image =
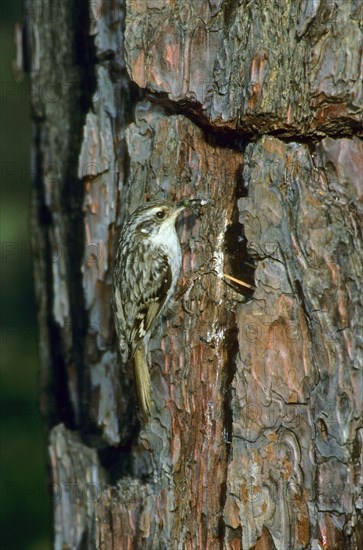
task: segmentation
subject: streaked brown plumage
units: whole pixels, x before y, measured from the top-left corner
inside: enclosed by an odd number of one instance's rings
[[[148,342],[155,323],[167,306],[175,291],[182,261],[181,250],[175,227],[175,223],[179,214],[194,203],[203,204],[210,202],[193,199],[174,204],[162,201],[155,201],[143,204],[132,215],[121,232],[114,271],[114,298],[115,320],[119,343],[121,358],[123,362],[134,359],[136,385],[140,405],[145,416],[150,416],[152,402],[150,376],[146,358]]]

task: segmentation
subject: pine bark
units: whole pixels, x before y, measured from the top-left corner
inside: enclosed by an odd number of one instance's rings
[[[34,126],[33,240],[35,252],[35,281],[39,312],[41,369],[40,388],[41,408],[48,426],[51,491],[53,495],[55,548],[141,549],[353,549],[363,548],[361,475],[362,469],[362,252],[362,8],[360,2],[236,0],[133,0],[61,2],[36,0],[27,4]],[[162,320],[151,341],[149,357],[155,410],[148,424],[140,420],[131,368],[120,364],[112,314],[112,275],[117,237],[126,217],[145,199],[178,200],[185,197],[214,199],[214,205],[199,218],[190,214],[178,224],[184,259],[175,312]],[[247,287],[224,276],[248,283]]]

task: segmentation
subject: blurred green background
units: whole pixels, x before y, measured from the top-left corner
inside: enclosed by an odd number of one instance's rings
[[[0,411],[0,548],[6,550],[19,549],[42,550],[51,548],[51,504],[47,491],[45,434],[38,408],[37,384],[39,365],[37,350],[37,332],[32,275],[32,261],[29,212],[31,177],[30,159],[31,131],[29,80],[28,74],[20,81],[14,78],[12,63],[15,58],[14,25],[16,21],[21,22],[24,14],[23,2],[19,0],[0,0],[0,70],[1,90],[0,113],[0,164],[1,168],[0,197],[1,284]]]

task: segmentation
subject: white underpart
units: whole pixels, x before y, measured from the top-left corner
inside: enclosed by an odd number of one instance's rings
[[[172,274],[172,287],[175,286],[181,269],[182,259],[181,249],[175,226],[175,221],[180,211],[176,211],[175,215],[168,217],[161,225],[159,230],[155,235],[151,235],[149,238],[151,244],[156,247],[160,247],[164,250],[168,257]]]

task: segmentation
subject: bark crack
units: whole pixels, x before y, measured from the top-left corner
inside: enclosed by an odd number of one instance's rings
[[[337,139],[355,136],[362,137],[362,131],[361,126],[358,122],[346,128],[334,130],[328,127],[325,130],[319,129],[307,131],[304,127],[299,133],[295,128],[291,129],[280,128],[268,130],[264,127],[261,131],[251,130],[247,127],[235,128],[226,125],[216,124],[212,123],[199,105],[187,99],[179,101],[171,100],[166,92],[157,92],[146,87],[142,88],[139,87],[141,99],[149,101],[153,104],[163,107],[166,115],[183,115],[204,132],[207,141],[217,146],[229,148],[240,152],[248,142],[254,142],[258,140],[263,136],[269,136],[274,137],[286,143],[293,142],[310,145],[320,142],[327,137]],[[130,82],[134,86],[138,87],[136,83],[128,76]]]

